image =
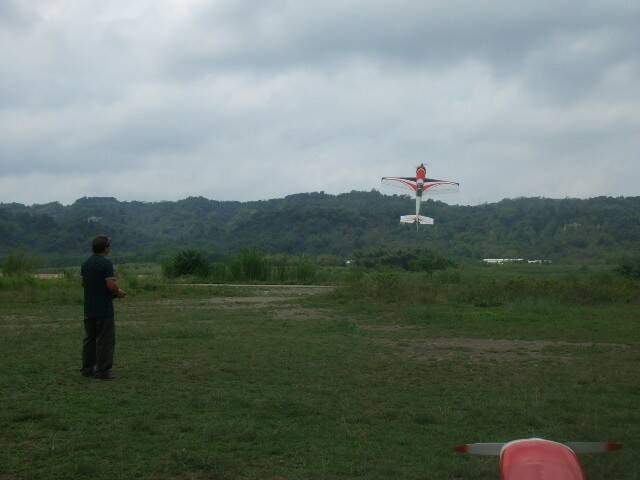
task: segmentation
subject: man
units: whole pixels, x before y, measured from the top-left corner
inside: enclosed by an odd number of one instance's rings
[[[115,332],[113,298],[124,298],[127,294],[117,286],[112,262],[105,257],[111,253],[111,238],[100,234],[92,242],[93,255],[83,263],[81,269],[84,291],[84,319],[85,337],[83,343],[81,374],[86,377],[93,377],[103,380],[112,380],[116,378],[111,371],[115,346]]]

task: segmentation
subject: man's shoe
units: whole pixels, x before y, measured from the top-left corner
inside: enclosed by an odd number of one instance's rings
[[[85,377],[93,377],[95,372],[94,373],[94,368],[85,368],[81,369],[81,375]]]
[[[94,374],[94,378],[101,380],[115,380],[117,377],[111,371],[108,371],[104,372],[97,372]]]

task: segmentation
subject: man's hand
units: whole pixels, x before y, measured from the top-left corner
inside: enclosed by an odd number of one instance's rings
[[[107,278],[106,281],[107,288],[111,291],[114,298],[124,298],[128,295],[123,290],[119,288],[116,282],[115,278]]]

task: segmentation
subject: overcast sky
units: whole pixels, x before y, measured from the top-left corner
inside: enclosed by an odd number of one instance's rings
[[[114,196],[121,200],[172,200],[199,195],[218,200],[255,200],[321,190],[331,193],[379,189],[381,175],[410,176],[421,161],[427,165],[429,176],[461,182],[460,193],[443,199],[451,203],[473,204],[520,196],[573,197],[640,195],[640,2],[625,0],[579,1],[381,0],[218,0],[100,0],[0,0],[0,202],[43,203],[57,200],[67,204],[82,196]]]

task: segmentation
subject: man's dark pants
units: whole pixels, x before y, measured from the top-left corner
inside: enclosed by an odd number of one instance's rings
[[[84,318],[84,325],[86,335],[83,342],[82,363],[83,370],[88,372],[92,370],[94,366],[97,374],[105,373],[112,368],[115,345],[115,327],[114,316],[100,318]]]

